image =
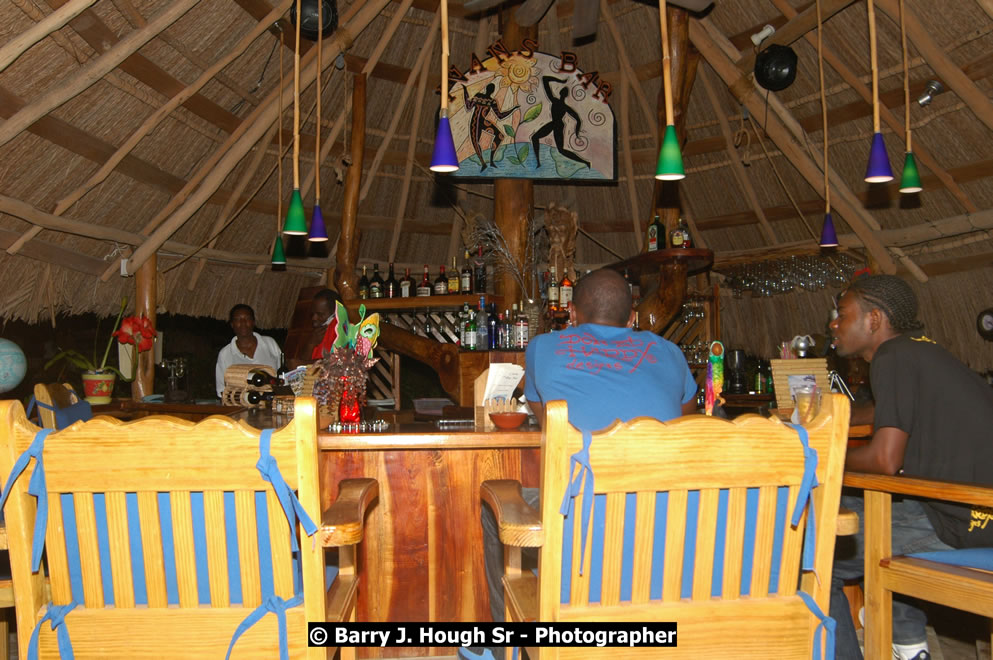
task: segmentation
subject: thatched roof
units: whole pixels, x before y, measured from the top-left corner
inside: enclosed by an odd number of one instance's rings
[[[277,18],[291,47],[294,32],[285,24],[289,0],[14,0],[0,7],[0,226],[1,317],[33,320],[62,312],[112,312],[133,281],[120,276],[119,259],[141,244],[158,253],[160,310],[222,318],[234,302],[251,301],[263,326],[286,324],[299,288],[323,282],[335,254],[291,260],[288,272],[274,273],[267,268],[278,221],[277,208],[289,198],[291,160],[284,156],[282,190],[277,187],[277,115],[280,57],[289,90],[293,51],[279,46]],[[993,22],[989,2],[906,0],[914,145],[924,180],[924,193],[901,199],[895,183],[871,189],[862,181],[872,129],[866,2],[823,0],[826,81],[834,214],[843,247],[859,260],[897,268],[915,283],[931,333],[978,369],[993,369],[993,351],[974,331],[975,314],[992,305],[993,247],[986,229],[993,224],[993,162],[986,150],[993,128],[993,103],[989,98]],[[735,260],[760,261],[776,254],[814,254],[823,212],[819,170],[822,134],[811,2],[717,0],[711,11],[691,17],[690,38],[702,55],[686,115],[685,180],[678,185],[682,207],[698,243],[715,250],[718,273]],[[369,72],[366,149],[359,216],[359,263],[446,264],[460,249],[462,214],[492,216],[492,185],[439,180],[427,170],[436,120],[439,51],[436,0],[338,0],[341,27],[323,46],[322,208],[334,234],[341,214],[351,78],[358,71]],[[655,121],[661,81],[657,6],[631,0],[603,0],[596,38],[579,46],[571,43],[573,2],[559,0],[540,22],[538,40],[545,53],[568,49],[615,86],[611,104],[621,126],[616,185],[536,185],[535,204],[562,203],[580,212],[576,263],[591,267],[636,254],[652,201],[657,146]],[[734,297],[726,286],[721,297],[724,338],[767,356],[777,340],[823,327],[829,295],[802,291],[768,298]],[[895,166],[904,152],[902,69],[897,0],[876,0],[883,132]],[[767,24],[775,25],[800,56],[796,83],[768,96],[746,79],[732,95],[727,80],[737,61],[754,53],[749,36]],[[499,35],[496,13],[468,14],[457,0],[450,5],[451,62],[463,67]],[[313,203],[314,124],[313,44],[306,42],[303,63],[301,175],[307,206]],[[940,80],[947,90],[925,108],[914,102],[928,80]],[[283,145],[292,135],[291,96],[284,93]],[[32,34],[66,12],[75,16],[46,36]]]

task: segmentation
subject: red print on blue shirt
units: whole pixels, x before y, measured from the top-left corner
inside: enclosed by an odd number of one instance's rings
[[[626,369],[630,373],[636,372],[644,360],[651,364],[658,361],[651,351],[656,342],[652,341],[646,342],[632,335],[620,340],[609,341],[595,338],[589,332],[560,334],[559,347],[556,351],[556,355],[564,355],[571,359],[566,368],[586,371],[596,374],[605,369],[619,371]]]

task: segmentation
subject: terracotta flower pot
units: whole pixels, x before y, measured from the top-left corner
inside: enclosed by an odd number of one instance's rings
[[[117,375],[112,372],[86,372],[82,374],[85,399],[91,403],[96,404],[103,404],[110,403]]]

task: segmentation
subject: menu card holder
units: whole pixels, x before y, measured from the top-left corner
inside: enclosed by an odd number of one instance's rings
[[[778,409],[781,414],[794,408],[794,401],[793,396],[796,390],[805,384],[815,382],[819,392],[824,393],[830,392],[830,381],[826,358],[803,358],[799,359],[770,359],[772,374]]]
[[[523,367],[510,363],[492,363],[489,368],[485,370],[475,379],[473,387],[474,399],[474,419],[476,430],[492,431],[495,427],[489,416],[489,412],[514,412],[518,407],[512,396],[514,391],[523,376]]]

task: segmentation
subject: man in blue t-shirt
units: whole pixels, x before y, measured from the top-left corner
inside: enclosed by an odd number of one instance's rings
[[[549,400],[567,400],[570,422],[582,431],[598,431],[618,420],[625,422],[640,416],[648,416],[664,421],[695,412],[697,386],[680,349],[674,344],[651,332],[637,332],[630,329],[635,319],[630,290],[622,276],[612,270],[602,269],[585,276],[577,283],[569,310],[569,329],[536,336],[528,345],[526,353],[525,396],[540,423],[544,424],[544,407]],[[487,505],[483,505],[484,550],[491,614],[494,621],[504,621],[503,548],[499,540],[495,518]],[[529,505],[538,509],[539,494],[537,488],[524,488],[523,497]],[[461,649],[460,658],[490,657],[485,653]]]

